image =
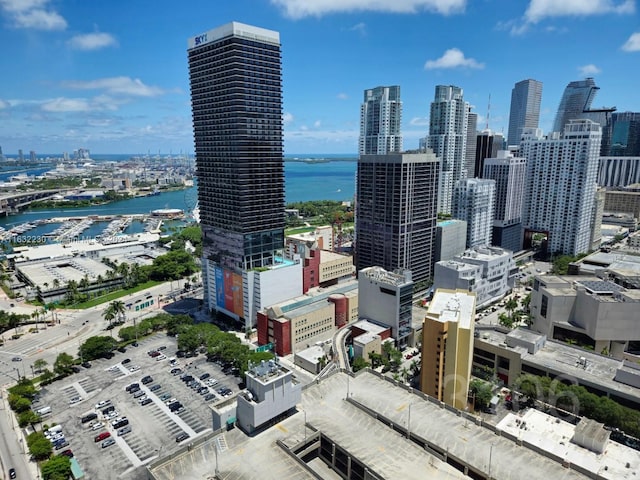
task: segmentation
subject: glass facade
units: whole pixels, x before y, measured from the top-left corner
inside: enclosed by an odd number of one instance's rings
[[[281,52],[278,33],[236,23],[232,23],[198,36],[188,50],[188,55],[196,160],[198,175],[198,195],[204,239],[204,256],[221,266],[237,272],[272,264],[275,253],[284,247],[284,174],[283,151]]]

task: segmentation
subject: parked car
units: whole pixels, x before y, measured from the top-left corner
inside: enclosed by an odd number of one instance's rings
[[[16,471],[15,468],[10,468],[9,471],[9,478],[12,479],[16,479],[17,477]]]
[[[132,361],[128,358],[126,358],[122,360],[121,363],[122,364],[127,364],[131,362]]]
[[[141,383],[145,385],[153,382],[153,378],[150,376],[146,376],[141,379]]]
[[[124,353],[126,352],[126,348],[124,347],[120,347],[116,349],[118,350],[117,351],[121,352],[119,353]]]
[[[139,386],[139,384],[137,383],[133,383],[129,385],[124,389],[128,392],[130,392],[132,388],[136,387],[137,389]]]
[[[95,409],[98,410],[106,406],[107,405],[111,404],[111,400],[109,399],[105,400],[103,400],[99,402],[95,405]]]
[[[156,384],[150,387],[150,392],[151,390],[153,392],[158,390],[162,387],[161,386],[160,384]]]
[[[134,398],[139,398],[144,395],[145,395],[145,392],[141,390],[137,390],[133,395]]]
[[[97,422],[91,426],[91,430],[94,431],[98,430],[104,427],[104,423],[100,422]]]
[[[167,393],[160,395],[160,399],[161,401],[165,401],[170,398],[171,398],[171,394]]]
[[[110,437],[111,436],[110,432],[106,431],[107,432],[103,432],[96,436],[94,440],[95,440],[96,443],[104,440]]]
[[[126,434],[131,432],[131,430],[132,430],[130,425],[128,425],[118,429],[117,432],[118,436],[122,436]]]
[[[98,416],[97,413],[89,413],[81,418],[81,423],[85,423],[89,422],[93,420],[96,420]]]
[[[81,363],[81,365],[85,368],[91,368],[91,363],[87,361],[88,362],[86,362]]]
[[[140,403],[141,406],[144,406],[149,404],[152,403],[153,400],[151,398],[147,397],[141,402]]]
[[[80,396],[75,396],[71,398],[69,402],[71,405],[79,402],[82,401],[82,397]]]
[[[68,441],[64,440],[60,442],[53,445],[56,450],[59,450],[65,447],[69,446],[69,445]]]
[[[111,438],[107,438],[109,439],[103,441],[101,445],[102,448],[105,448],[110,446],[114,444],[115,443],[115,439]]]
[[[200,380],[204,380],[208,379],[211,375],[209,373],[206,373],[202,374],[199,378]]]
[[[205,401],[210,401],[214,399],[215,399],[215,394],[211,393],[208,393],[204,398]]]
[[[189,438],[189,435],[186,433],[184,432],[176,436],[176,442],[178,443],[183,441]]]
[[[58,455],[61,455],[69,457],[73,457],[74,455],[71,449],[67,449],[59,453]]]

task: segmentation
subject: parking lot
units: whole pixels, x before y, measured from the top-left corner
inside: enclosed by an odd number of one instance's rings
[[[52,413],[43,420],[44,424],[60,423],[66,445],[62,451],[70,448],[88,478],[140,478],[140,468],[158,456],[163,456],[211,428],[210,406],[238,392],[238,378],[223,373],[220,365],[207,361],[204,355],[188,358],[177,358],[175,338],[167,337],[164,333],[155,335],[139,342],[139,347],[129,347],[124,353],[116,352],[114,358],[91,361],[91,368],[81,368],[80,372],[47,386],[42,390],[39,402],[33,409],[51,407]],[[182,378],[186,375],[191,375],[190,386]]]

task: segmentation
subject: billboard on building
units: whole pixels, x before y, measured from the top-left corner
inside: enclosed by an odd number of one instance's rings
[[[216,302],[217,306],[235,314],[241,317],[243,316],[243,297],[242,276],[238,274],[220,267],[216,266],[215,269],[216,295]]]

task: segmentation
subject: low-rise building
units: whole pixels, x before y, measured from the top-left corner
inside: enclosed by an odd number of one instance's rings
[[[351,326],[351,332],[354,357],[360,357],[370,363],[370,354],[373,353],[380,355],[382,354],[382,344],[387,341],[394,342],[391,333],[391,328],[375,324],[366,320],[360,320]]]
[[[358,274],[358,288],[360,300],[359,305],[359,317],[391,328],[391,335],[396,341],[399,348],[414,344],[411,333],[413,283],[411,277],[411,272],[407,270],[399,270],[395,272],[389,272],[381,267],[369,267],[361,270]]]
[[[290,412],[295,411],[295,407],[301,400],[301,384],[297,383],[293,378],[292,372],[278,364],[273,359],[253,366],[245,373],[246,387],[237,397],[236,423],[244,431],[249,434],[253,434],[257,430],[265,427],[282,416],[286,416]]]
[[[640,342],[640,324],[637,320],[640,307],[640,290],[626,289],[615,283],[595,277],[563,277],[547,275],[535,277],[531,298],[530,306],[532,322],[532,329],[554,339],[569,340],[592,346],[598,352],[622,359],[631,342]]]
[[[437,262],[435,266],[434,289],[465,290],[469,292],[473,292],[477,295],[476,304],[477,309],[483,307],[502,298],[513,287],[518,270],[513,259],[513,252],[497,247],[477,247],[466,251],[450,260]]]
[[[311,289],[305,294],[286,301],[275,304],[263,309],[257,313],[258,325],[258,344],[263,345],[270,343],[274,344],[276,353],[281,356],[305,349],[316,342],[331,338],[336,329],[358,319],[358,286],[357,281],[353,280],[332,287]]]

